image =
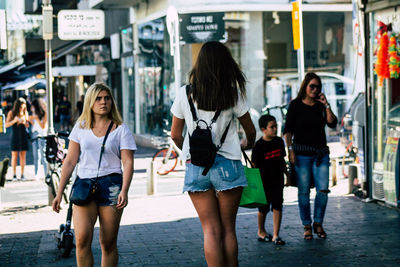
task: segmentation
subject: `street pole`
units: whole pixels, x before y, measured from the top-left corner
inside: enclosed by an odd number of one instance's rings
[[[51,4],[51,0],[44,0],[42,8],[43,22],[43,37],[45,44],[45,65],[46,87],[47,107],[48,131],[48,135],[54,134],[53,113],[53,100],[52,77],[52,54],[51,41],[53,38],[53,9]]]
[[[304,51],[303,32],[303,28],[302,9],[302,0],[299,0],[299,31],[300,43],[300,47],[297,51],[298,59],[298,66],[299,84],[299,89],[301,84],[304,77],[305,70],[304,63]]]
[[[43,0],[42,10],[43,22],[43,39],[45,43],[45,64],[46,86],[47,108],[48,131],[48,135],[54,135],[53,114],[53,101],[52,78],[52,56],[51,41],[53,37],[53,9],[51,4],[51,0]],[[48,185],[48,205],[52,205],[54,197],[52,193],[52,189]]]

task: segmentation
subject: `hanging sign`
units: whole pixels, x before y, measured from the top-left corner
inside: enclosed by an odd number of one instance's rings
[[[100,10],[61,10],[58,14],[58,37],[62,40],[96,40],[103,39],[105,35],[105,26],[104,11]]]
[[[299,2],[297,1],[293,1],[292,4],[292,24],[293,40],[294,50],[296,50],[300,49],[300,30],[299,15],[300,17],[299,10]]]
[[[225,29],[224,12],[218,12],[214,13],[206,13],[184,14],[179,14],[180,24],[180,43],[184,44],[187,43],[203,43],[209,41],[220,41],[224,39]]]

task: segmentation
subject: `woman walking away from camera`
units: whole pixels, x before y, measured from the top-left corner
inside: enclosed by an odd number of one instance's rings
[[[209,266],[238,266],[238,247],[235,229],[236,217],[243,187],[248,185],[241,162],[241,148],[246,149],[253,147],[255,137],[255,129],[250,117],[245,100],[246,93],[244,75],[235,61],[227,47],[218,42],[207,42],[201,48],[196,63],[189,76],[190,86],[181,86],[171,109],[173,116],[171,136],[178,147],[183,148],[183,158],[187,161],[183,192],[188,192],[200,219],[204,235],[204,249],[206,261]],[[188,98],[193,99],[195,111],[199,119],[204,120],[211,128],[213,143],[217,145],[223,143],[218,151],[214,162],[207,174],[203,175],[204,168],[191,163],[191,156],[189,152],[189,138],[192,134],[196,125],[193,118]],[[235,121],[237,117],[244,129],[247,139],[240,144]],[[215,122],[213,119],[217,110],[222,111]],[[185,124],[188,132],[184,139],[182,135]],[[221,140],[226,130],[227,130],[225,141]]]
[[[319,76],[311,72],[307,73],[302,83],[297,97],[290,103],[286,119],[286,124],[284,130],[284,134],[289,153],[289,160],[293,164],[297,178],[299,211],[304,229],[304,239],[309,240],[313,239],[312,228],[319,238],[326,238],[327,235],[322,226],[323,221],[328,199],[329,188],[329,149],[327,145],[325,130],[326,125],[332,128],[336,128],[337,118],[333,113],[327,100],[325,95],[321,92],[321,80]],[[310,194],[310,190],[312,182],[316,185],[316,195],[314,207],[314,218],[313,227],[311,227]]]
[[[19,156],[21,170],[21,180],[25,180],[24,171],[26,160],[26,152],[29,146],[28,141],[29,136],[27,131],[29,126],[29,119],[27,109],[26,100],[23,98],[19,98],[14,102],[12,110],[8,112],[5,126],[8,128],[12,126],[11,145],[11,160],[13,171],[13,180],[17,180],[16,173],[17,161]]]
[[[95,83],[89,87],[84,100],[83,112],[74,127],[69,137],[70,142],[67,155],[62,168],[60,186],[52,205],[54,211],[59,212],[62,194],[69,179],[79,159],[78,175],[73,186],[71,195],[74,196],[74,190],[83,192],[85,183],[91,178],[96,183],[96,192],[90,196],[88,204],[73,205],[73,221],[76,238],[76,257],[78,266],[93,266],[93,255],[91,249],[94,226],[98,217],[100,224],[100,243],[102,251],[101,266],[117,266],[118,261],[117,238],[122,213],[128,202],[128,193],[133,173],[133,153],[136,148],[134,138],[127,125],[123,123],[110,89],[104,83]],[[106,134],[110,126],[112,127],[106,140],[102,159],[99,166],[100,151]],[[121,161],[123,166],[123,173],[121,167]]]
[[[34,161],[35,173],[35,179],[37,180],[39,179],[38,175],[39,165],[42,164],[44,169],[44,176],[47,172],[47,164],[45,156],[45,140],[38,137],[47,135],[47,114],[46,109],[47,109],[46,105],[42,99],[36,99],[32,101],[31,110],[32,114],[33,115],[29,116],[29,121],[32,126],[31,131],[32,149]]]

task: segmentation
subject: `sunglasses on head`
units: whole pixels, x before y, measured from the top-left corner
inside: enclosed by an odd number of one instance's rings
[[[321,85],[314,84],[310,84],[309,87],[312,89],[316,89],[320,90],[321,89]]]

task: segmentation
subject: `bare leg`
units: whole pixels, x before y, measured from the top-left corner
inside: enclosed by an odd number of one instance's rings
[[[265,229],[265,223],[267,215],[267,213],[258,212],[258,236],[261,238],[263,238],[268,235],[268,234]]]
[[[202,192],[188,193],[199,216],[200,221],[202,226],[204,238],[204,248],[205,256],[208,266],[213,267],[221,266],[221,267],[225,266],[224,255],[222,236],[221,231],[221,220],[219,212],[218,201],[214,190],[207,190],[209,191]]]
[[[18,159],[18,151],[12,151],[11,154],[11,162],[13,171],[13,175],[16,175],[17,157]]]
[[[91,245],[93,237],[93,231],[95,223],[97,219],[97,206],[95,202],[91,202],[91,203],[85,206],[81,206],[73,205],[73,218],[74,228],[76,239],[76,258],[78,267],[82,267],[93,266],[93,255],[91,249]]]
[[[21,172],[21,176],[24,175],[24,170],[26,163],[26,151],[21,151],[19,152],[20,160]]]
[[[230,190],[222,191],[218,192],[219,212],[221,217],[222,225],[222,234],[226,264],[225,266],[232,267],[238,266],[238,246],[235,228],[236,222],[236,218],[240,200],[242,193],[243,187],[239,187]]]
[[[273,240],[274,242],[276,238],[279,237],[280,227],[281,225],[282,211],[277,210],[273,209]]]
[[[120,221],[122,214],[123,210],[117,209],[113,206],[100,206],[98,209],[99,213],[100,229],[100,241],[102,252],[102,257],[101,266],[104,267],[113,266],[117,266],[118,262],[118,258],[117,239]]]

